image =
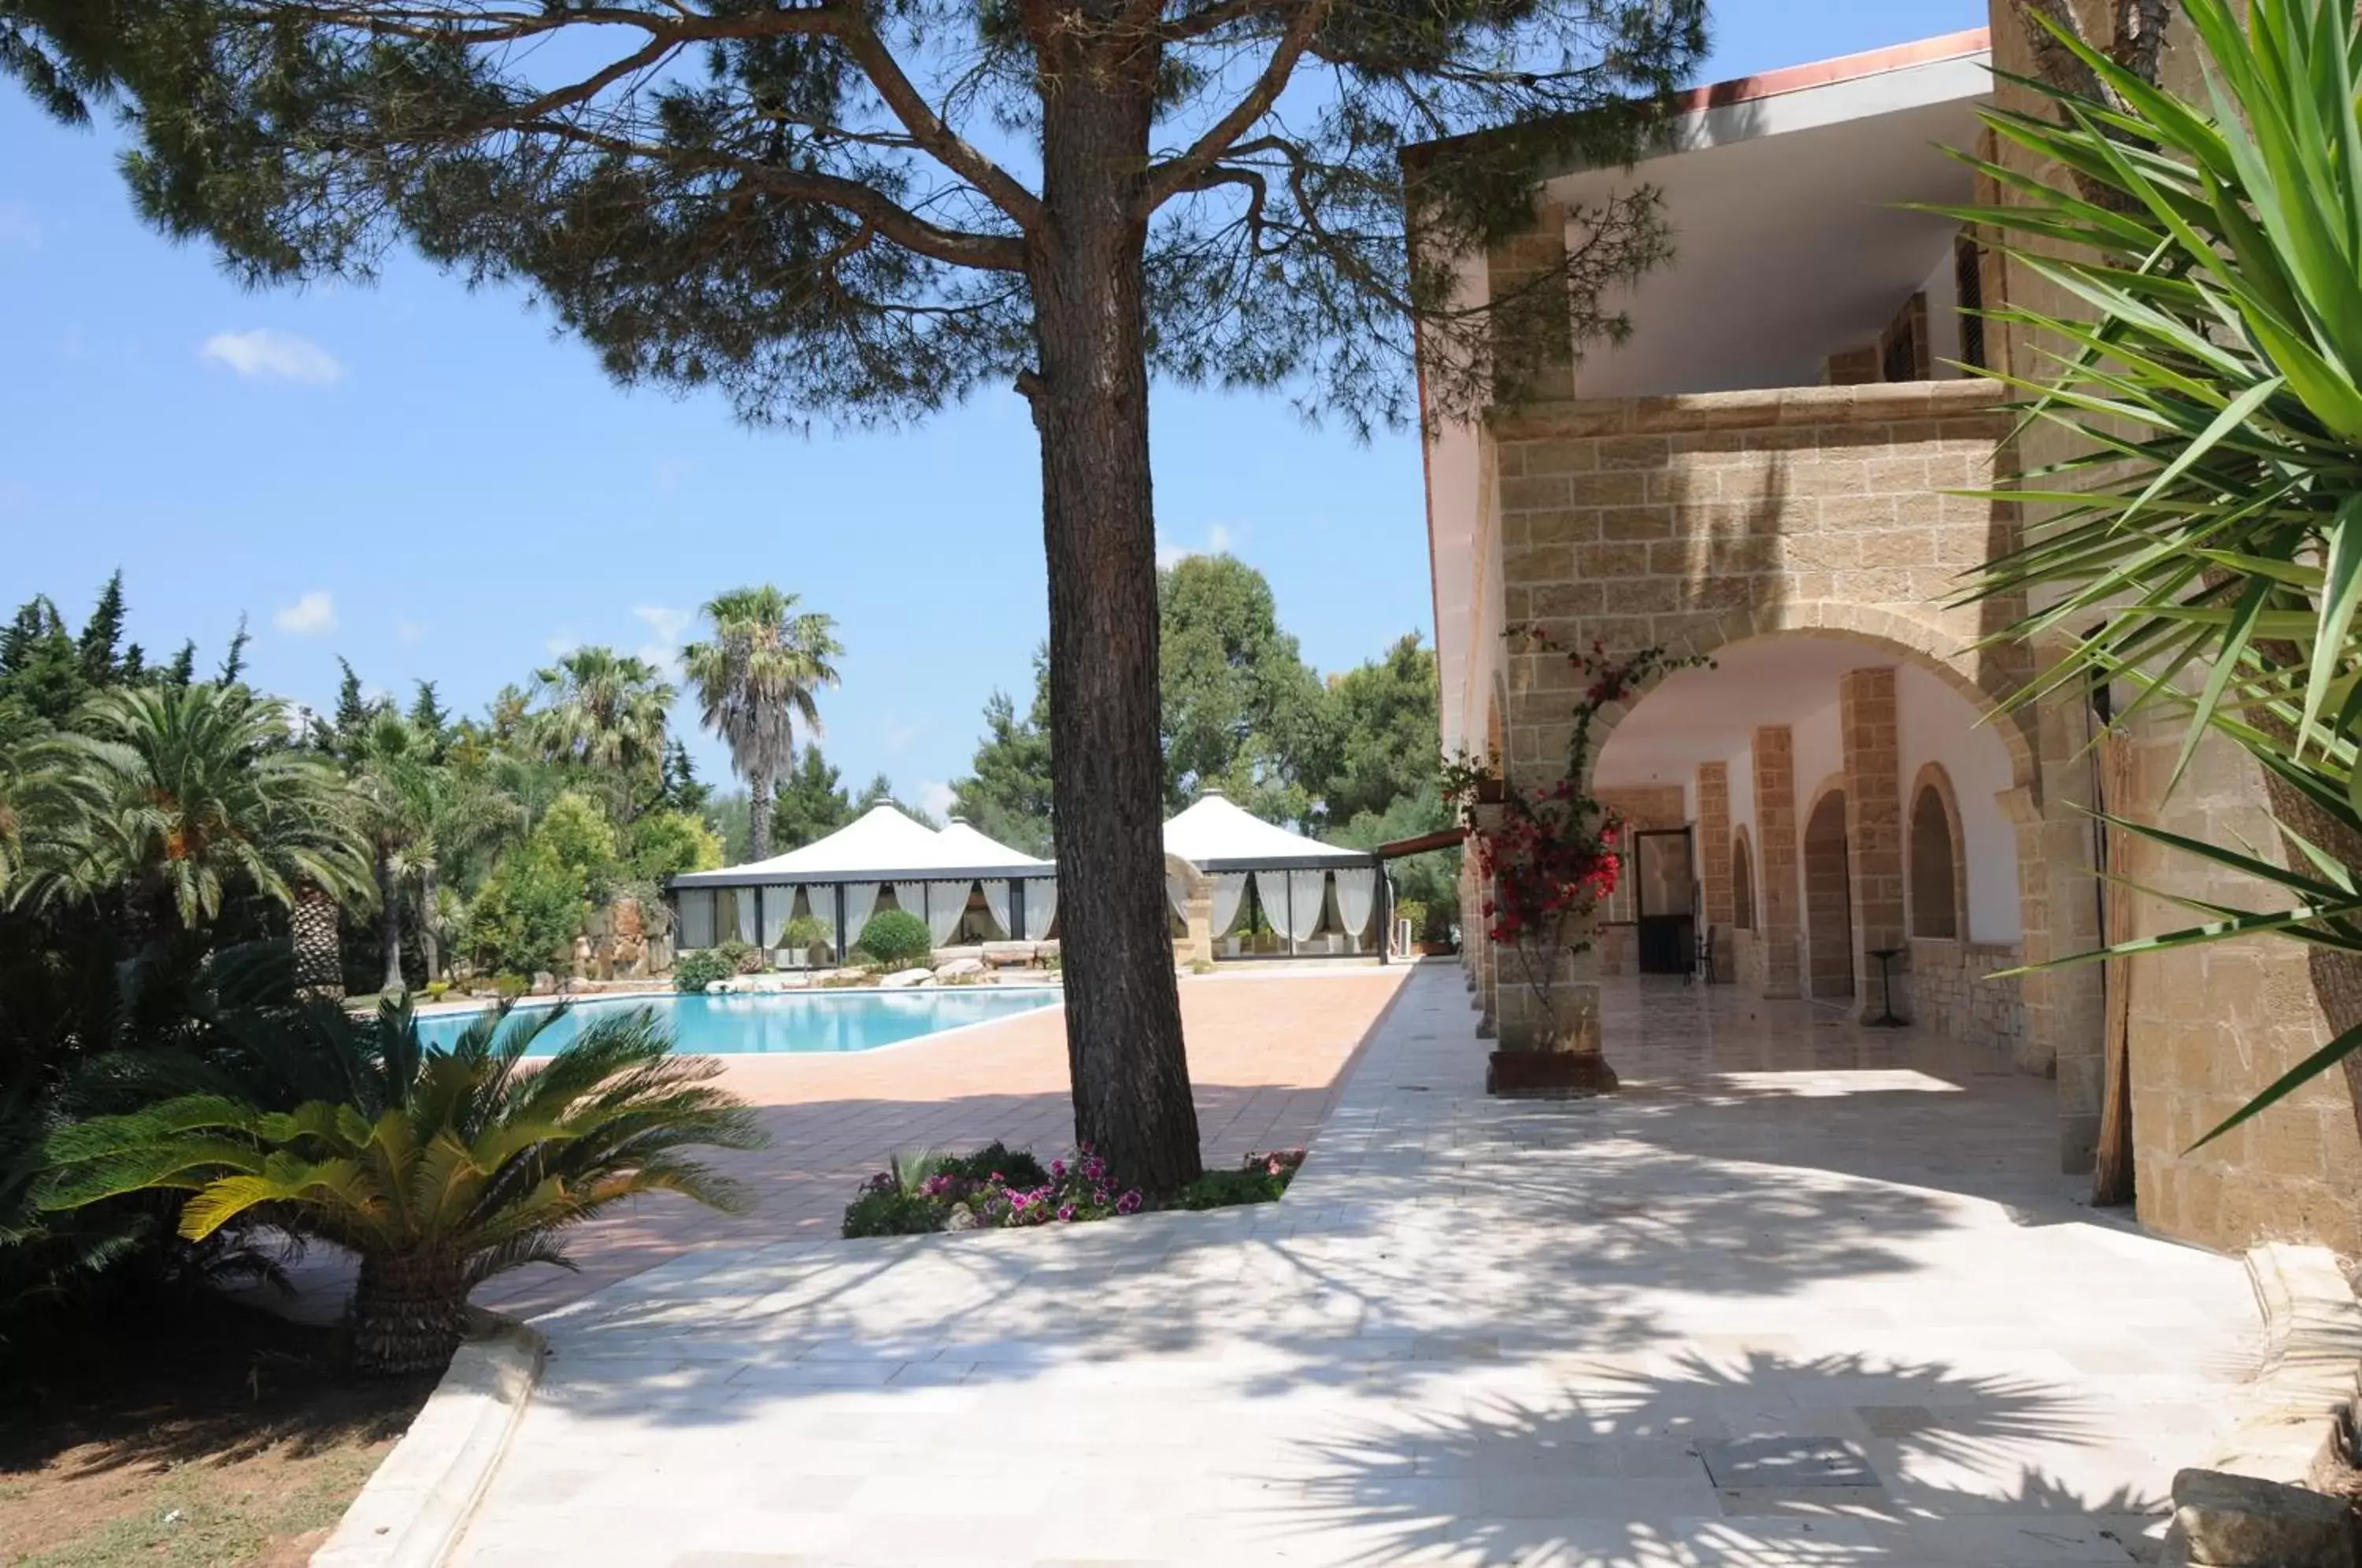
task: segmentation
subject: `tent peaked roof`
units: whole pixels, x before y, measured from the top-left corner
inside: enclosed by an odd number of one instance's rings
[[[1371,864],[1374,858],[1365,852],[1324,844],[1259,819],[1213,790],[1164,824],[1164,849],[1204,869],[1256,866]]]
[[[1039,869],[1050,864],[993,839],[956,817],[935,835],[946,854],[962,865],[966,866]]]
[[[808,845],[760,861],[709,871],[690,873],[672,878],[675,887],[928,878],[1049,869],[1045,863],[1032,861],[977,834],[973,842],[945,839],[889,804],[880,804],[842,829]]]

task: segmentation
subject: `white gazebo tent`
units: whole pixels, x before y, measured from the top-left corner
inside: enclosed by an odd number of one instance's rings
[[[740,866],[679,875],[668,881],[682,950],[708,947],[734,939],[774,952],[780,962],[800,962],[802,953],[780,953],[787,926],[800,910],[827,931],[827,945],[839,955],[850,950],[888,889],[899,907],[925,920],[940,945],[957,930],[972,894],[979,889],[997,922],[1013,938],[1034,941],[1046,933],[1055,911],[1055,868],[957,823],[940,832],[925,827],[889,804],[881,804],[836,833],[798,849]]]
[[[1212,882],[1212,935],[1222,956],[1247,956],[1247,944],[1233,933],[1251,890],[1285,946],[1278,955],[1383,955],[1387,886],[1377,855],[1322,843],[1258,818],[1210,790],[1164,825],[1166,854],[1185,861]],[[1185,909],[1186,890],[1178,875],[1168,870],[1168,900],[1178,916]]]

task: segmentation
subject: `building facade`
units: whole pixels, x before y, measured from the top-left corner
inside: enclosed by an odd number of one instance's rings
[[[2108,697],[2082,689],[2016,701],[2058,651],[1999,636],[2027,606],[1965,596],[1965,573],[2018,539],[2017,506],[1978,496],[2019,467],[2062,456],[2052,431],[2014,432],[2001,387],[1956,364],[2039,373],[2038,354],[1977,309],[2036,299],[2037,279],[1926,205],[1990,199],[1943,147],[1992,149],[1978,116],[2031,61],[2003,4],[1992,28],[1701,90],[1683,105],[1661,152],[1630,170],[1571,168],[1542,182],[1532,231],[1461,266],[1474,298],[1551,262],[1606,197],[1642,182],[1661,191],[1676,255],[1628,291],[1629,340],[1578,355],[1572,341],[1523,344],[1516,404],[1434,424],[1426,470],[1447,750],[1496,755],[1512,786],[1547,784],[1563,773],[1577,677],[1511,631],[1532,627],[1555,645],[1707,656],[1609,719],[1592,782],[1643,837],[1597,942],[1564,979],[1578,992],[1678,956],[1752,994],[1906,1017],[2054,1082],[2060,1167],[2089,1170],[2100,1134],[2110,987],[2128,1022],[2132,1144],[2140,1218],[2158,1230],[2221,1247],[2272,1236],[2362,1245],[2362,1149],[2352,1103],[2335,1075],[2202,1151],[2196,1138],[2324,1039],[2301,955],[2260,942],[1996,978],[1998,973],[2191,922],[2166,900],[2116,890],[2095,872],[2113,851],[2128,878],[2165,893],[2254,904],[2263,896],[2125,834],[2111,850],[2093,805],[2205,835],[2272,842],[2252,764],[2216,746],[2168,794],[2178,728],[2112,728]],[[1468,961],[1479,1007],[1514,1010],[1496,955],[1473,940]]]

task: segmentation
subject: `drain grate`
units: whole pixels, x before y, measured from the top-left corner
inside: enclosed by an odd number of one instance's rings
[[[1695,1447],[1716,1488],[1725,1491],[1792,1491],[1806,1488],[1875,1488],[1882,1485],[1865,1455],[1852,1443],[1835,1438],[1773,1436],[1719,1441],[1700,1441]]]

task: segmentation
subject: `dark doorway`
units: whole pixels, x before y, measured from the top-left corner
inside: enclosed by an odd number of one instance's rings
[[[1856,988],[1850,908],[1849,856],[1846,833],[1846,801],[1842,792],[1834,789],[1822,796],[1807,822],[1803,845],[1808,995],[1817,1000],[1852,998]]]
[[[1684,829],[1640,832],[1634,835],[1634,881],[1638,943],[1637,967],[1641,974],[1681,975],[1694,967],[1695,949],[1696,891],[1691,831]]]

